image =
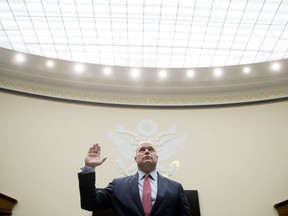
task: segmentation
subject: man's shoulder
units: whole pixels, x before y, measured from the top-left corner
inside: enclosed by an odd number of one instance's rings
[[[114,178],[114,181],[125,181],[130,180],[136,178],[137,178],[137,174],[133,174],[135,175],[123,176]]]
[[[163,179],[161,180],[168,182],[166,183],[177,185],[181,185],[178,181],[171,179],[162,175],[158,173],[158,178]]]

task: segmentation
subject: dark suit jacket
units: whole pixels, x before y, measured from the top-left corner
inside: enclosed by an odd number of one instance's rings
[[[113,216],[145,216],[141,203],[138,186],[138,174],[126,177],[118,178],[114,179],[105,189],[95,189],[95,172],[92,173],[79,173],[78,175],[80,192],[81,208],[86,210],[93,211],[110,208],[113,208]],[[181,184],[172,180],[166,178],[158,174],[158,189],[157,196],[150,215],[153,216],[190,216],[190,210],[185,193]]]

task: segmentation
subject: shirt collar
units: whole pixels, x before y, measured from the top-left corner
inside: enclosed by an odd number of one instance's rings
[[[154,170],[149,173],[152,178],[150,179],[154,180],[157,180],[157,172],[158,171]],[[145,174],[143,171],[138,170],[138,180],[141,180]]]

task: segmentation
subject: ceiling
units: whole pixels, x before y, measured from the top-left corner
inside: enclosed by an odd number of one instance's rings
[[[177,98],[182,98],[178,105],[194,105],[202,104],[198,99],[203,96],[208,97],[217,103],[227,103],[223,97],[231,97],[231,93],[242,99],[230,99],[228,103],[248,101],[240,97],[251,98],[248,94],[278,90],[282,92],[279,97],[286,97],[288,44],[288,0],[255,0],[237,1],[219,0],[183,1],[167,0],[163,1],[151,0],[116,1],[68,0],[9,0],[0,2],[0,43],[2,58],[1,69],[2,81],[1,88],[7,88],[7,79],[12,82],[24,82],[35,85],[39,88],[47,87],[57,89],[67,87],[71,91],[86,93],[99,92],[104,101],[93,95],[91,102],[150,105],[151,95],[155,98],[151,105],[173,105],[178,104]],[[11,60],[6,59],[8,55],[13,59],[11,51],[24,53],[30,61],[20,67]],[[56,67],[52,70],[56,73],[51,73],[51,69],[35,69],[35,60],[40,64],[45,59],[53,60]],[[71,64],[82,63],[85,72],[80,81],[71,71]],[[270,63],[281,62],[281,73],[269,72]],[[131,80],[130,69],[137,69],[141,75],[136,82]],[[112,77],[108,78],[100,74],[108,65],[113,72]],[[18,89],[14,83],[9,88],[30,93],[43,94],[28,90]],[[271,99],[263,96],[252,97],[250,101]],[[249,77],[240,72],[250,66]],[[160,80],[157,74],[162,73],[165,68],[165,80]],[[213,103],[205,97],[203,105]],[[219,75],[213,76],[215,69],[221,70]],[[118,96],[118,100],[113,100],[112,95]],[[128,103],[124,97],[129,97]],[[59,81],[53,83],[51,79]]]

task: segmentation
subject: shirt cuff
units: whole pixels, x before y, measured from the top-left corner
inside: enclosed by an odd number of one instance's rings
[[[95,172],[95,167],[88,166],[85,166],[80,168],[82,170],[82,174],[83,173]]]

